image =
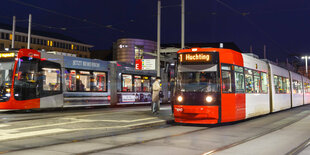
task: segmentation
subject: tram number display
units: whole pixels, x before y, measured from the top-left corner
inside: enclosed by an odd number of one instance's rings
[[[194,63],[198,62],[200,63],[207,62],[207,63],[212,61],[212,55],[207,53],[184,53],[179,55],[179,59],[180,63]]]

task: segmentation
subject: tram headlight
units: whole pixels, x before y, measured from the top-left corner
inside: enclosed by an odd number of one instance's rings
[[[183,101],[183,97],[182,96],[178,96],[177,99],[180,103],[181,102]]]
[[[213,97],[211,96],[207,96],[206,99],[207,103],[211,103],[213,101]]]

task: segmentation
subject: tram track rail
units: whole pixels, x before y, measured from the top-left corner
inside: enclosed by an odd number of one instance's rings
[[[300,153],[307,148],[310,144],[310,138],[308,139],[295,148],[291,150],[291,151],[286,154],[287,155],[296,155]]]
[[[203,155],[207,155],[212,154],[229,149],[230,148],[237,146],[250,141],[258,138],[286,127],[295,123],[299,121],[304,118],[305,115],[301,115],[294,119],[290,120],[278,126],[250,137],[234,142],[224,146],[219,147],[210,151],[203,153]],[[210,129],[215,129],[209,126],[205,126],[205,128],[195,130],[181,133],[177,134],[173,134],[166,136],[158,137],[140,141],[123,144],[106,148],[98,149],[80,153],[77,154],[85,155],[106,151],[119,148],[142,144],[144,143],[151,142],[168,138],[171,138],[179,136],[186,135],[198,132],[210,130]],[[149,130],[161,128],[166,128],[171,127],[175,124],[169,124],[167,125],[155,126],[151,126],[143,128],[137,129],[133,129],[126,131],[117,132],[113,133],[113,132],[99,136],[91,138],[79,140],[73,140],[62,143],[53,144],[49,145],[34,147],[28,148],[9,151],[6,152],[10,152],[21,151],[31,149],[36,149],[42,147],[46,147],[55,145],[68,144],[72,143],[81,142],[98,138],[102,138],[116,136],[127,134]],[[301,151],[309,145],[309,138],[308,141],[304,142],[301,146],[297,147],[295,151],[290,151],[293,152],[299,152]],[[309,112],[307,112],[306,115],[309,115]],[[251,120],[246,120],[245,122],[252,120],[250,119]],[[58,116],[61,117],[63,116]],[[238,122],[241,123],[243,122]]]
[[[203,155],[211,155],[231,148],[245,143],[256,139],[266,135],[282,129],[295,123],[303,119],[305,117],[301,117],[297,119],[284,124],[272,129],[268,130],[257,135],[253,136],[247,138],[233,143],[228,145],[223,146],[213,150],[207,152],[202,154]],[[310,146],[310,139],[308,139],[308,140],[296,148],[289,152],[297,152],[301,149],[305,149],[309,144]],[[297,155],[295,154],[286,154],[289,155]]]
[[[14,111],[10,111],[0,112],[0,123],[6,123],[19,122],[26,121],[39,120],[53,118],[72,117],[77,117],[75,116],[81,117],[85,117],[95,115],[104,115],[113,114],[117,113],[130,112],[130,111],[126,109],[122,109],[122,111],[116,111],[113,109],[105,109],[101,108],[103,109],[95,109],[90,110],[86,109],[79,110],[77,111],[73,109],[72,111],[68,110],[64,113],[61,109],[52,111],[47,111],[41,110],[43,111],[28,112]],[[105,113],[100,113],[100,112],[104,112]]]
[[[217,148],[202,154],[203,155],[211,155],[221,151],[227,150],[228,149],[242,144],[258,138],[266,135],[276,131],[280,130],[297,122],[304,118],[305,117],[301,117],[297,119],[295,119],[277,127],[263,132],[254,136],[249,137],[239,141]],[[86,155],[99,152],[106,151],[119,148],[126,147],[134,145],[141,144],[154,141],[160,140],[168,138],[171,138],[188,134],[191,134],[197,132],[205,131],[213,128],[204,128],[206,129],[201,129],[193,131],[186,132],[181,134],[170,135],[168,136],[151,139],[138,142],[130,143],[122,145],[120,145],[108,148],[90,151],[89,152],[79,153],[79,155]],[[298,147],[291,151],[292,152],[298,152],[295,154],[286,154],[289,155],[296,155],[304,149],[309,145],[310,145],[310,139],[309,139],[306,141]]]

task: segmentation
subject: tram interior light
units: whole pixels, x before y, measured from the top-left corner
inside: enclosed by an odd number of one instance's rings
[[[182,96],[178,96],[177,100],[180,102],[184,101],[183,100],[183,97]]]

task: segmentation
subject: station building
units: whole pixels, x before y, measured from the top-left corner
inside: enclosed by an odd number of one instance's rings
[[[134,63],[135,61],[135,59],[155,59],[155,57],[151,55],[149,54],[151,54],[155,55],[157,50],[157,43],[153,41],[149,40],[142,39],[126,38],[120,38],[122,39],[118,39],[116,43],[114,45],[114,59],[121,62]]]
[[[74,38],[57,33],[34,30],[31,30],[31,46],[30,44],[31,49],[51,51],[56,51],[75,55],[79,57],[90,58],[90,50],[93,46],[82,42],[75,39]],[[4,50],[6,48],[11,48],[12,40],[12,27],[11,25],[3,24],[0,23],[0,50]],[[26,28],[16,27],[15,38],[15,43],[14,48],[27,48],[28,34],[28,29]]]

